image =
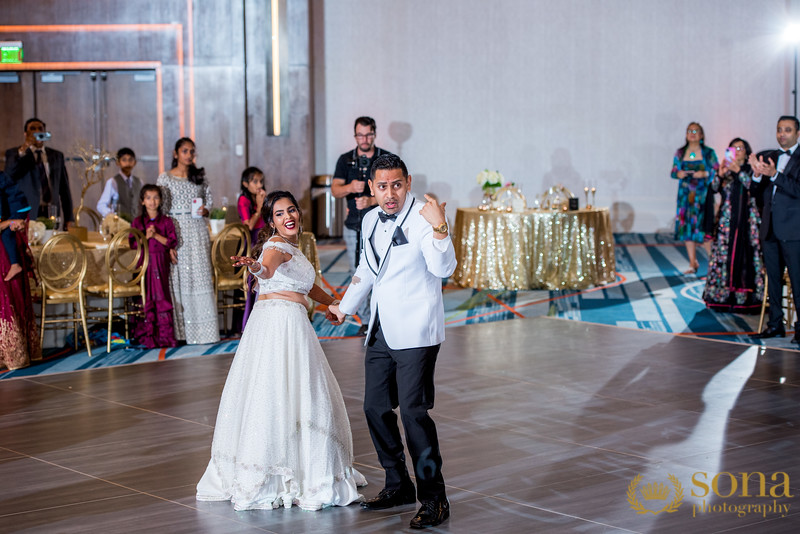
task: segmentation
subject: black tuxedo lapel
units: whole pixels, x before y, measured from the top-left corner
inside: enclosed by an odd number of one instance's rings
[[[364,256],[370,269],[376,277],[379,271],[379,260],[372,244],[372,238],[377,227],[379,219],[377,217],[371,231],[367,237],[363,241],[362,245],[364,252],[363,256]]]
[[[800,165],[800,146],[791,156],[783,172],[786,177],[794,179],[798,169],[798,165]]]
[[[400,230],[402,233],[402,226],[406,221],[414,206],[415,202],[415,198],[413,196],[411,203],[403,219],[396,224],[395,228]],[[395,246],[393,243],[387,248],[387,252],[381,260],[379,264],[378,273],[382,270],[388,259],[391,253],[392,248]]]

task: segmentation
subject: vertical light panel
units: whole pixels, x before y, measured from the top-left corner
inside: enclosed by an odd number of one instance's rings
[[[268,133],[272,136],[278,136],[287,134],[288,102],[286,84],[287,46],[286,39],[286,0],[270,0],[270,34],[269,43],[270,49],[268,70],[268,90],[269,100]]]

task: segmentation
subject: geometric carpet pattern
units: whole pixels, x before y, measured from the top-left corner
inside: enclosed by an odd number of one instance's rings
[[[791,334],[782,339],[754,340],[751,336],[758,328],[758,317],[714,312],[706,308],[701,298],[705,282],[706,262],[703,249],[698,249],[701,265],[697,275],[683,275],[689,266],[684,245],[673,241],[671,236],[656,234],[615,234],[615,249],[617,278],[614,283],[579,291],[502,291],[465,289],[446,283],[444,287],[445,323],[450,326],[548,316],[620,327],[698,336],[741,343],[758,344],[795,349],[789,342]],[[74,352],[68,348],[47,352],[43,361],[24,369],[0,373],[0,379],[170,359],[189,358],[203,355],[236,352],[238,339],[228,339],[216,344],[185,346],[169,349],[146,349],[126,346],[115,348],[109,353],[97,346],[91,359],[84,350]],[[341,294],[348,284],[347,260],[342,242],[320,242],[318,246],[322,269],[324,289]],[[313,324],[321,342],[355,336],[359,327],[358,319],[349,317],[343,325],[333,326],[325,320],[323,313],[314,313]]]

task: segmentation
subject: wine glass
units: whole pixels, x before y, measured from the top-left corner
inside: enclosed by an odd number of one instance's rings
[[[59,205],[55,204],[48,204],[48,215],[50,219],[54,224],[53,230],[57,231],[61,229],[62,218],[60,212]]]

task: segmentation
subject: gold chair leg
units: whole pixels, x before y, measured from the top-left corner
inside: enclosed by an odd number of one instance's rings
[[[109,288],[108,308],[107,331],[107,353],[110,353],[111,349],[111,341],[113,309],[113,295],[111,289]]]
[[[46,292],[43,284],[42,289],[41,317],[40,342],[40,348],[43,348],[43,343],[45,326],[46,312]]]
[[[763,332],[763,326],[765,314],[765,310],[767,305],[768,299],[768,280],[766,276],[764,278],[764,290],[760,315],[758,329],[758,333]]]
[[[80,317],[84,333],[88,357],[92,358],[91,346],[91,342],[88,334],[88,330],[86,318],[86,312],[84,303],[83,299],[82,290],[80,295],[79,293],[79,299]]]
[[[74,347],[77,352],[78,349],[78,343],[77,336],[78,332],[77,327],[78,320],[77,316],[75,303],[73,301],[72,306],[72,314],[73,318],[72,320],[74,340]]]

